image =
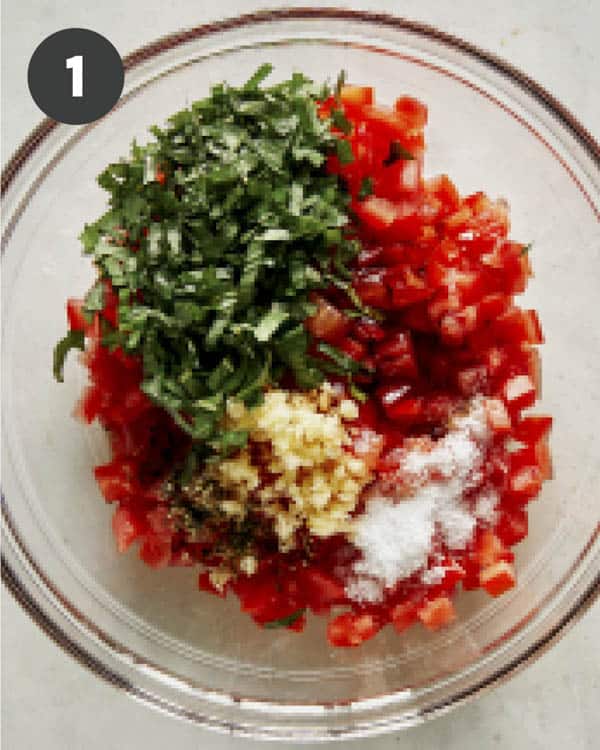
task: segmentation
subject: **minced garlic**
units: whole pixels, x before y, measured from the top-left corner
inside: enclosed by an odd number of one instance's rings
[[[211,466],[210,473],[224,491],[221,508],[227,515],[243,517],[249,503],[260,509],[273,523],[282,550],[293,548],[295,531],[305,522],[310,533],[323,536],[346,532],[349,527],[350,515],[355,508],[362,490],[369,480],[370,474],[364,462],[349,450],[351,440],[343,422],[358,417],[358,408],[355,402],[341,396],[334,386],[326,382],[320,389],[305,393],[298,393],[275,389],[265,392],[263,404],[251,409],[236,401],[228,401],[225,428],[248,431],[250,443],[264,446],[260,468],[269,479],[261,483],[259,467],[253,464],[251,449],[245,448],[236,455]]]

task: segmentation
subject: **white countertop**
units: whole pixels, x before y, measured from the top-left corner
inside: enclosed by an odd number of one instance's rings
[[[140,706],[94,676],[57,648],[32,622],[6,592],[2,596],[2,739],[5,750],[38,747],[48,750],[88,750],[190,748],[257,750],[274,745],[211,734]],[[346,743],[362,750],[389,750],[393,748],[484,750],[495,748],[517,750],[592,750],[600,745],[600,608],[597,604],[557,645],[514,679],[470,704],[421,727],[368,741]],[[475,43],[513,62],[552,92],[598,139],[600,132],[600,55],[597,40],[600,18],[600,0],[439,0],[372,0],[352,6],[390,12],[435,25]],[[284,2],[244,2],[240,0],[127,0],[6,0],[2,12],[3,163],[41,116],[27,90],[26,71],[31,53],[44,37],[62,28],[81,26],[96,30],[111,39],[122,54],[169,31],[260,7],[278,7]],[[298,5],[319,5],[307,0]],[[331,0],[326,5],[345,5]]]

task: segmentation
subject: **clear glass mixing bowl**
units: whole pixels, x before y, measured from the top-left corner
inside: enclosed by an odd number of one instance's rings
[[[600,467],[597,434],[600,423],[600,337],[597,312],[600,293],[600,152],[594,140],[550,95],[513,68],[457,39],[400,19],[339,10],[288,10],[251,15],[170,35],[128,57],[125,90],[117,107],[101,121],[80,128],[44,121],[15,155],[3,175],[4,394],[3,455],[3,573],[10,588],[43,629],[67,651],[122,691],[183,720],[248,735],[312,741],[366,735],[416,724],[502,680],[542,652],[598,595]],[[556,474],[531,509],[529,538],[517,548],[518,587],[497,601],[475,592],[458,598],[459,619],[450,629],[434,635],[417,628],[400,637],[389,628],[357,650],[329,649],[324,636],[324,622],[313,617],[305,634],[261,630],[231,602],[197,592],[194,570],[148,570],[133,553],[118,557],[110,532],[111,509],[101,499],[90,468],[108,454],[102,430],[87,428],[70,417],[85,376],[71,361],[64,386],[53,382],[50,365],[53,343],[64,332],[64,298],[84,292],[94,274],[77,241],[81,226],[102,212],[105,198],[94,179],[106,163],[127,153],[132,138],[143,139],[148,126],[207,93],[209,85],[224,79],[240,83],[263,61],[273,61],[278,77],[298,68],[318,80],[345,68],[351,80],[376,85],[379,98],[390,102],[401,92],[413,93],[429,105],[427,173],[448,172],[464,192],[481,189],[511,201],[514,238],[532,243],[535,274],[525,302],[538,309],[548,338],[543,350],[544,396],[540,409],[556,416],[552,442]]]

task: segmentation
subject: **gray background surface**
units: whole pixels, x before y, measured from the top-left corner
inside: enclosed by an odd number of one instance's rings
[[[44,636],[7,594],[2,595],[2,745],[5,750],[40,747],[50,750],[102,750],[178,748],[258,750],[277,746],[220,736],[172,720],[137,704],[80,667]],[[447,750],[486,750],[490,748],[591,750],[600,746],[600,608],[597,604],[557,645],[514,679],[470,704],[428,724],[406,732],[346,745],[372,750],[443,748]],[[383,10],[429,23],[461,36],[508,59],[548,88],[596,137],[600,137],[600,55],[596,39],[600,25],[600,0],[447,0],[376,0],[347,6]],[[62,28],[82,25],[106,35],[123,55],[166,32],[260,7],[276,7],[284,3],[190,0],[5,0],[2,10],[2,163],[42,116],[27,91],[26,72],[30,56],[43,37]],[[302,5],[319,5],[305,0]],[[329,0],[328,5],[345,5]]]

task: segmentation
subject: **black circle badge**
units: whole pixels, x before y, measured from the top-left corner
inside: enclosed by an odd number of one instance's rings
[[[124,84],[124,68],[120,55],[110,41],[96,32],[80,28],[71,28],[59,31],[49,36],[36,48],[28,66],[28,85],[32,96],[38,107],[50,118],[68,124],[80,124],[92,122],[106,114],[119,99]]]

